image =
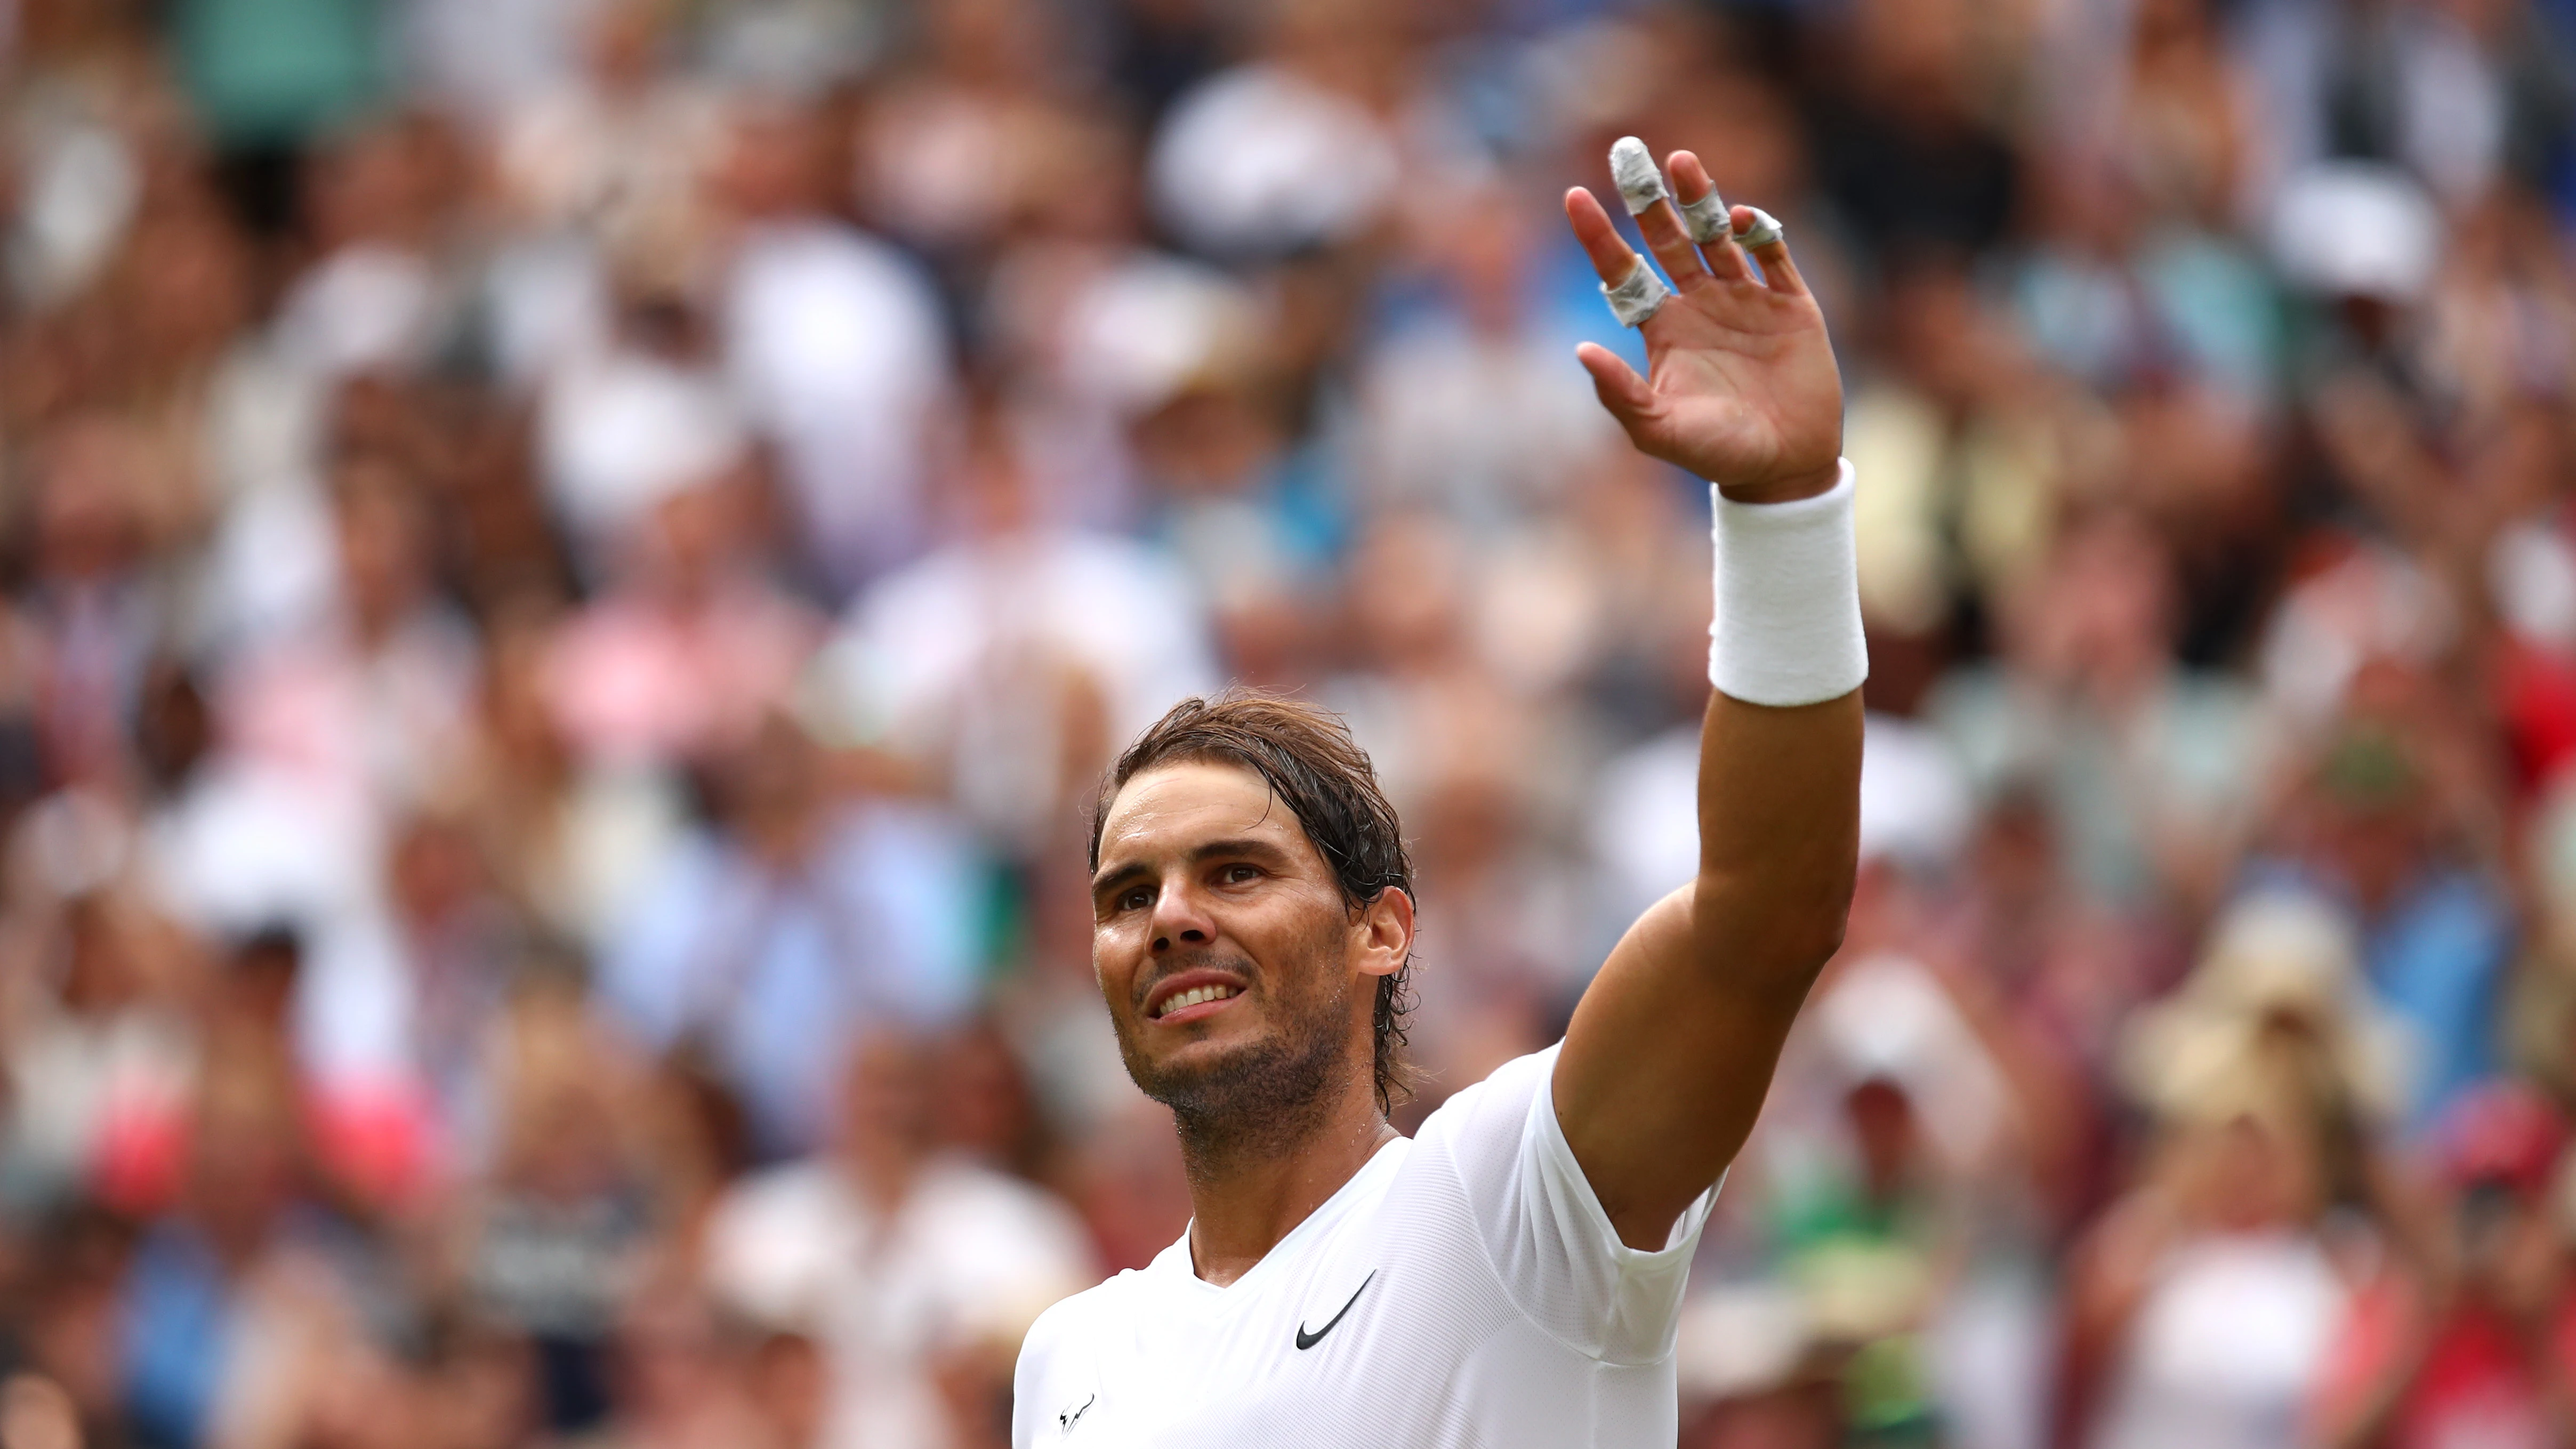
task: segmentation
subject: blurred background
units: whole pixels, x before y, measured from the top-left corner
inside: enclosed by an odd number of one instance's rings
[[[2567,0],[5,0],[0,48],[0,1449],[979,1449],[1005,1442],[1017,1339],[1041,1307],[1172,1242],[1189,1210],[1167,1119],[1125,1081],[1089,975],[1082,818],[1101,765],[1177,696],[1239,680],[1345,711],[1401,806],[1421,874],[1417,1121],[1446,1094],[1546,1041],[1633,913],[1692,871],[1693,723],[1706,693],[1706,489],[1634,454],[1595,406],[1571,345],[1618,334],[1555,208],[1623,132],[1699,151],[1726,195],[1785,217],[1843,358],[1873,666],[1859,900],[1701,1250],[1681,1348],[1687,1445],[2499,1449],[2576,1442],[2576,514],[2576,86]]]

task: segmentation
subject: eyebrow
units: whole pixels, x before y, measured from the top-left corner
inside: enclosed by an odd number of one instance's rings
[[[1252,858],[1272,863],[1284,862],[1289,856],[1276,843],[1256,837],[1239,836],[1206,841],[1190,848],[1184,855],[1185,862],[1195,865],[1213,858],[1229,856]],[[1142,861],[1136,861],[1111,868],[1095,878],[1091,886],[1091,894],[1096,898],[1137,878],[1151,875],[1151,867]]]

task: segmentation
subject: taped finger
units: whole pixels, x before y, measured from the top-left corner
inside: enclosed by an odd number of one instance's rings
[[[1713,189],[1708,195],[1696,201],[1682,204],[1679,209],[1685,226],[1694,242],[1704,247],[1725,239],[1729,233],[1728,208],[1719,194]]]
[[[1775,293],[1791,296],[1808,296],[1805,284],[1785,242],[1785,228],[1776,218],[1758,208],[1748,206],[1737,209],[1743,213],[1744,229],[1734,234],[1743,253],[1754,258],[1760,268],[1764,284]]]
[[[1601,283],[1601,291],[1620,326],[1633,328],[1642,327],[1668,300],[1671,293],[1651,266],[1641,256],[1636,258],[1630,270],[1615,284]]]
[[[1637,138],[1627,136],[1612,149],[1611,164],[1614,177],[1634,215],[1634,221],[1670,285],[1686,294],[1709,280],[1701,250],[1693,245],[1686,226],[1670,201],[1678,192],[1668,192],[1662,172],[1656,167]],[[1682,179],[1676,173],[1672,184],[1678,186]]]
[[[1645,144],[1636,136],[1623,136],[1613,144],[1609,156],[1612,178],[1631,217],[1642,214],[1667,195],[1664,179]]]
[[[1745,228],[1735,232],[1735,241],[1748,251],[1781,243],[1785,234],[1783,225],[1768,213],[1757,207],[1746,208],[1751,215],[1751,224]]]
[[[1731,244],[1730,210],[1697,155],[1687,150],[1676,150],[1666,162],[1682,224],[1709,272],[1720,279],[1741,282],[1752,280],[1753,270],[1740,250]],[[1697,200],[1680,200],[1696,192]]]

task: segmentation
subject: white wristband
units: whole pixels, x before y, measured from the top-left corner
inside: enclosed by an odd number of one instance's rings
[[[1835,486],[1821,495],[1782,503],[1753,504],[1728,501],[1712,486],[1715,612],[1711,628],[1710,678],[1715,687],[1735,699],[1766,706],[1796,706],[1837,698],[1858,687],[1867,677],[1867,658],[1858,597],[1854,522],[1855,474],[1845,459]]]

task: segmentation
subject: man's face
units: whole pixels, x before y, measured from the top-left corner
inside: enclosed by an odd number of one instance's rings
[[[1095,969],[1130,1073],[1148,1094],[1188,1116],[1227,1117],[1270,1103],[1283,1110],[1315,1097],[1355,1063],[1366,1067],[1375,977],[1400,965],[1410,926],[1409,902],[1396,936],[1389,937],[1385,909],[1350,912],[1331,871],[1295,816],[1252,770],[1219,763],[1179,762],[1139,773],[1118,792],[1104,816],[1099,867],[1093,879]]]

